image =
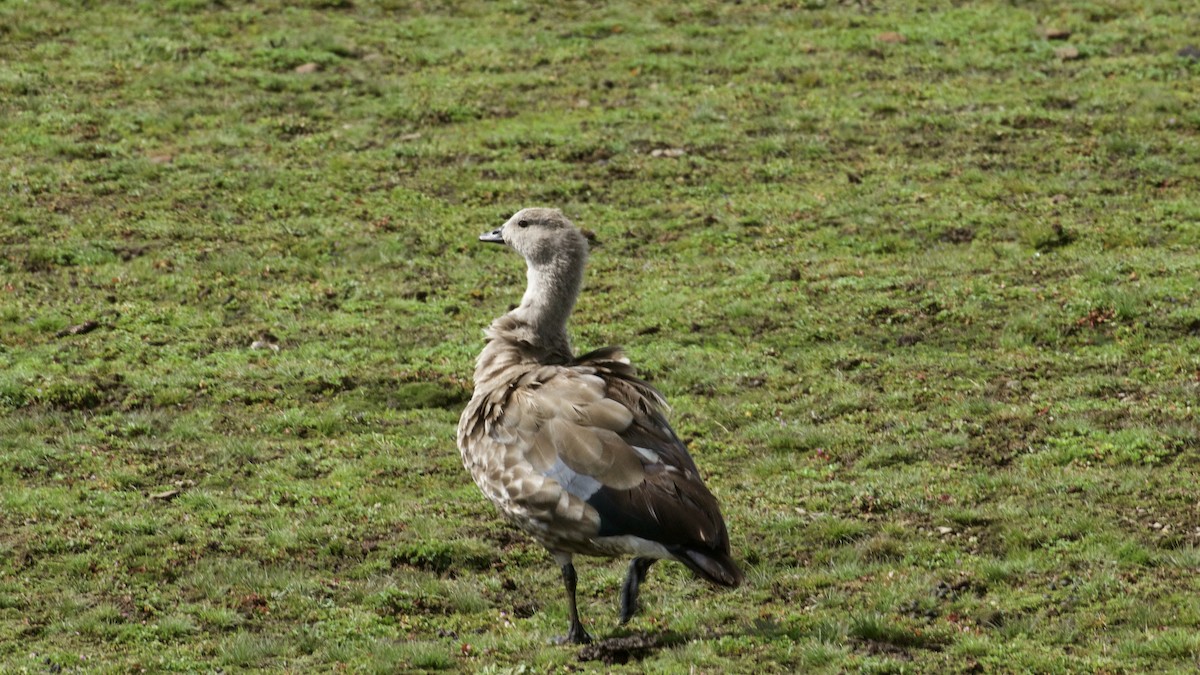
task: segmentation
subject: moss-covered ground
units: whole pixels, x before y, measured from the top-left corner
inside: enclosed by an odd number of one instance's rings
[[[558,3],[368,0],[106,2],[18,0],[0,3],[0,663],[5,672],[221,670],[547,672],[603,670],[665,672],[1192,672],[1200,663],[1200,133],[1200,11],[1187,1]],[[573,328],[578,349],[620,343],[673,404],[672,419],[723,504],[748,586],[714,593],[677,565],[656,566],[644,588],[645,614],[615,629],[622,562],[580,563],[581,610],[596,637],[628,636],[643,649],[553,647],[567,623],[557,570],[544,551],[500,520],[461,467],[453,436],[485,325],[519,298],[525,277],[517,256],[474,240],[522,206],[558,206],[597,239]]]

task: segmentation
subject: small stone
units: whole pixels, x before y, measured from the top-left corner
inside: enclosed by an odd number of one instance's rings
[[[271,342],[264,340],[254,340],[250,347],[252,350],[267,349],[277,353],[280,351],[280,346],[275,342]]]
[[[1075,60],[1081,57],[1079,50],[1076,47],[1069,45],[1068,45],[1055,49],[1055,54],[1059,59],[1064,61],[1071,60]]]
[[[318,64],[313,62],[309,62],[295,67],[294,72],[298,74],[309,74],[317,72],[320,68]]]
[[[944,526],[940,526],[936,528],[938,534],[945,535],[953,533],[953,528]]]
[[[1194,45],[1189,45],[1184,47],[1177,52],[1177,56],[1195,61],[1200,61],[1200,49]]]
[[[80,324],[71,326],[59,331],[55,335],[56,338],[84,334],[88,333],[100,327],[100,323],[94,320],[89,320]]]

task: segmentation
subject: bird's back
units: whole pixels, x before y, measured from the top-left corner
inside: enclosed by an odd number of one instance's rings
[[[463,459],[478,485],[507,516],[552,550],[593,555],[632,555],[677,559],[717,584],[736,585],[742,577],[730,558],[728,536],[716,500],[706,488],[687,449],[665,421],[661,395],[637,376],[618,348],[602,349],[561,364],[543,364],[521,344],[493,334],[477,365],[475,394],[460,420],[458,440]]]

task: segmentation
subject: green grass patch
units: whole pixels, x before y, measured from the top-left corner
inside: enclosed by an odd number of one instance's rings
[[[1195,576],[1198,560],[1196,391],[1200,385],[1200,206],[1200,116],[1193,109],[1198,18],[1171,2],[1044,3],[618,3],[598,7],[526,3],[278,2],[61,3],[35,0],[0,7],[0,571],[0,671],[222,670],[529,672],[622,668],[549,643],[565,629],[565,602],[553,560],[494,513],[461,467],[453,436],[485,325],[518,299],[524,279],[517,258],[475,241],[521,206],[559,206],[596,239],[572,330],[580,350],[619,343],[673,404],[672,420],[720,500],[750,584],[716,594],[676,565],[656,566],[642,592],[646,611],[622,630],[614,625],[623,564],[579,560],[581,612],[595,636],[668,636],[624,667],[659,672],[1188,671],[1198,660]]]

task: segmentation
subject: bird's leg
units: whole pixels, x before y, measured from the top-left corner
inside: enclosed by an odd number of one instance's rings
[[[624,626],[633,616],[638,608],[638,600],[639,586],[644,580],[649,568],[657,561],[653,558],[638,557],[633,559],[629,567],[627,576],[622,587],[621,596],[621,606],[619,618],[619,623]]]
[[[577,577],[575,569],[569,557],[567,557],[566,562],[561,564],[561,570],[568,601],[570,624],[569,633],[564,637],[556,641],[560,643],[583,644],[591,643],[592,639],[585,629],[580,621],[577,609],[576,596]]]

